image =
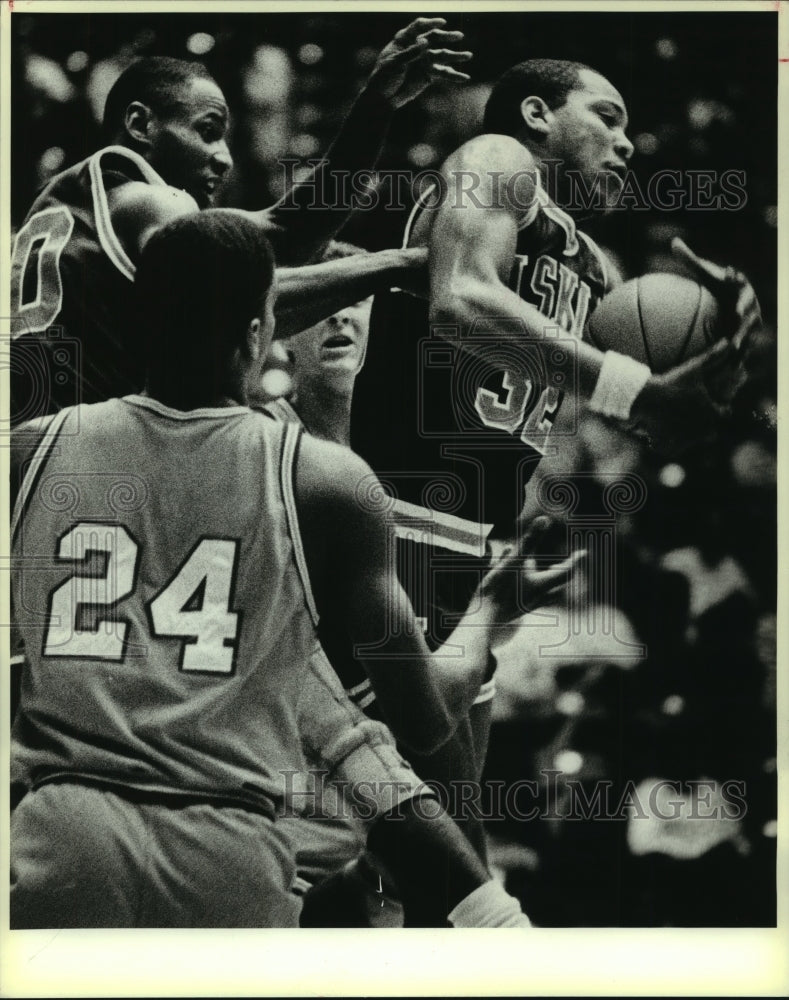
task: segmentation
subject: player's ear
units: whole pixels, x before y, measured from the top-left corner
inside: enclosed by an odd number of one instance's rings
[[[546,135],[550,130],[551,111],[545,101],[537,96],[528,96],[521,103],[520,110],[525,125],[530,131]]]
[[[151,142],[154,123],[154,116],[152,110],[146,105],[138,101],[133,101],[128,105],[124,118],[124,127],[128,136],[143,146],[150,146]]]
[[[261,323],[258,317],[252,319],[247,329],[246,338],[246,347],[248,358],[252,361],[257,362],[261,356],[261,338],[260,334],[261,328]]]

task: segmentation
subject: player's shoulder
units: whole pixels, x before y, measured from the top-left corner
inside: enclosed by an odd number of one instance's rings
[[[335,443],[318,439],[307,433],[302,433],[296,470],[297,495],[305,510],[326,512],[342,518],[378,512],[383,502],[383,492],[379,480],[366,461],[348,448]]]
[[[88,157],[65,168],[49,178],[39,189],[25,217],[25,223],[40,212],[51,211],[56,207],[64,206],[69,208],[84,200],[84,186],[80,179],[84,176],[90,161]]]
[[[133,258],[138,255],[151,235],[159,228],[180,217],[198,212],[199,208],[194,198],[185,191],[166,185],[151,185],[144,181],[132,180],[108,192],[108,201],[113,226],[129,256]]]
[[[110,207],[115,223],[118,217],[137,216],[146,219],[162,216],[167,217],[166,221],[184,214],[199,211],[198,205],[192,196],[185,191],[167,185],[155,186],[140,180],[131,180],[110,192]]]
[[[442,168],[446,171],[457,170],[477,170],[494,171],[505,176],[509,173],[524,170],[535,170],[536,162],[528,149],[516,139],[510,136],[494,133],[485,133],[466,141],[447,157]]]
[[[31,419],[16,426],[12,431],[10,437],[10,462],[12,469],[20,469],[24,467],[29,459],[33,457],[52,429],[56,419],[57,414],[49,414],[44,416]]]
[[[445,188],[443,201],[451,208],[503,209],[517,218],[519,228],[532,220],[537,208],[537,196],[541,188],[539,167],[529,150],[513,137],[500,134],[487,133],[466,141],[449,156],[442,166]]]

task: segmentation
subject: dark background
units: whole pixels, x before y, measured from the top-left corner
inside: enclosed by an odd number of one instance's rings
[[[380,167],[434,167],[456,143],[476,129],[486,86],[513,63],[535,56],[577,59],[606,74],[626,98],[637,148],[632,167],[642,179],[659,169],[746,170],[748,204],[739,212],[622,212],[601,227],[606,238],[637,272],[648,258],[651,233],[659,223],[687,227],[701,253],[725,248],[727,261],[747,268],[768,312],[774,304],[776,172],[777,15],[761,13],[566,13],[456,14],[450,24],[463,30],[474,57],[470,70],[474,85],[465,91],[434,91],[399,113]],[[284,153],[294,156],[312,142],[315,156],[326,147],[364,78],[377,51],[407,19],[407,14],[22,15],[14,16],[13,219],[18,224],[38,183],[48,175],[37,163],[48,148],[63,149],[63,166],[91,152],[97,145],[96,123],[83,98],[94,68],[102,60],[144,54],[191,56],[186,43],[197,31],[211,35],[215,45],[202,57],[224,88],[235,114],[238,179],[227,195],[237,205],[259,207],[276,194],[280,172],[261,167],[247,141],[251,102],[243,87],[255,49],[262,45],[278,49],[294,75],[285,101],[289,117]],[[24,80],[30,53],[46,57],[61,66],[74,94],[66,101],[49,101]],[[389,245],[399,237],[400,220],[391,213],[361,213],[345,234],[370,247]],[[68,55],[77,52],[88,58],[77,70],[67,69]],[[319,46],[318,61],[303,62],[303,46]]]

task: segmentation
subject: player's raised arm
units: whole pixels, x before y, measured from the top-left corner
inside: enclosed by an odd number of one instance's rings
[[[514,264],[518,230],[529,223],[537,167],[530,152],[509,136],[485,135],[465,143],[443,166],[445,193],[433,210],[429,234],[430,320],[436,333],[462,337],[473,331],[475,324],[484,319],[486,330],[499,321],[496,336],[497,343],[530,344],[544,348],[545,363],[551,370],[551,342],[545,331],[554,328],[534,306],[520,298],[507,284]],[[647,367],[614,352],[602,352],[580,339],[577,343],[577,388],[596,412],[620,421],[629,429],[648,437],[654,447],[667,452],[705,439],[717,429],[721,414],[743,380],[737,348],[726,339],[681,367],[660,375],[652,375]],[[467,345],[469,350],[484,354],[485,346],[478,337]]]
[[[416,19],[399,31],[380,53],[369,78],[325,156],[306,179],[298,183],[275,205],[264,212],[272,228],[269,235],[279,264],[298,264],[312,261],[343,226],[350,209],[337,194],[333,177],[350,172],[369,171],[376,165],[394,111],[422,93],[434,81],[463,82],[470,78],[456,67],[471,59],[471,53],[455,48],[463,39],[463,32],[445,29],[446,19],[438,17]]]

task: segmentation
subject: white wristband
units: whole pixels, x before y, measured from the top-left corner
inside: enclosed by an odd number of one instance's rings
[[[456,928],[509,927],[530,927],[531,923],[526,915],[521,910],[519,902],[513,896],[509,895],[498,881],[492,880],[484,883],[463,899],[448,915],[449,922]]]
[[[607,351],[604,356],[602,365],[594,391],[589,402],[590,409],[604,416],[625,420],[629,420],[632,405],[651,375],[649,367],[628,356],[612,351]]]

